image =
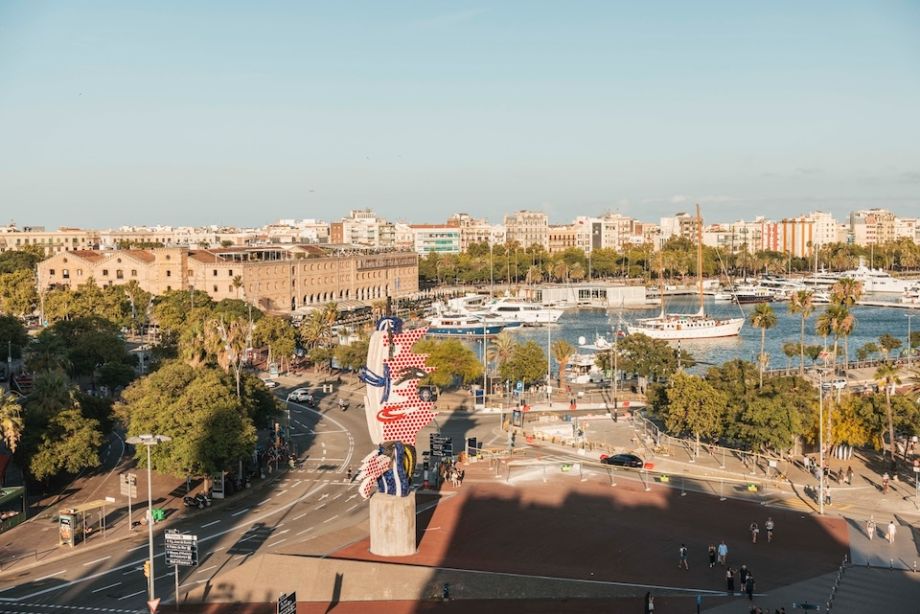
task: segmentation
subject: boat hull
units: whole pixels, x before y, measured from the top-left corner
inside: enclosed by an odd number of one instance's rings
[[[518,328],[521,323],[490,323],[478,325],[457,327],[431,325],[427,334],[432,336],[453,337],[471,337],[494,336],[505,330]]]
[[[669,341],[703,339],[730,337],[739,335],[745,320],[741,318],[735,318],[724,320],[717,320],[710,318],[701,318],[697,316],[690,316],[686,318],[670,317],[663,320],[657,319],[651,319],[633,324],[627,324],[628,334],[644,334],[649,337]]]

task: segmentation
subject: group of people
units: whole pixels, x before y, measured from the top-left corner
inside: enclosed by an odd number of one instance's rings
[[[445,460],[440,464],[439,473],[441,483],[449,482],[455,488],[459,488],[462,484],[464,478],[465,472],[458,463],[449,460]]]
[[[764,524],[764,528],[766,532],[768,543],[772,543],[775,525],[772,517],[768,517]],[[756,544],[761,529],[756,521],[750,524],[749,529],[751,533],[752,543]]]
[[[893,518],[888,524],[885,531],[885,537],[890,544],[893,544],[897,533],[897,526]],[[873,540],[877,532],[878,527],[873,515],[866,522],[866,532],[869,539]]]

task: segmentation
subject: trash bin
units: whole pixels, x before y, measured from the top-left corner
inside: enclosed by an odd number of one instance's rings
[[[165,520],[166,516],[165,510],[161,508],[154,508],[151,513],[154,522],[159,522]]]

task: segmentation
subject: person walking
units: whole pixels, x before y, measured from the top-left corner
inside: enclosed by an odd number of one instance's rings
[[[746,580],[745,585],[745,590],[748,596],[750,602],[753,600],[753,595],[755,588],[755,581],[753,575],[749,574]]]
[[[869,516],[871,517],[867,521],[866,525],[866,529],[867,535],[869,540],[873,540],[875,536],[877,530],[877,526],[873,516]]]
[[[893,544],[896,536],[897,528],[894,520],[891,520],[887,527],[887,539],[889,544]]]
[[[712,568],[716,565],[716,549],[714,545],[710,544],[708,547],[709,567]]]
[[[825,485],[825,505],[830,506],[831,504],[831,489],[829,485]]]
[[[688,550],[685,544],[681,544],[679,551],[679,561],[678,568],[683,568],[689,572],[688,561]]]
[[[890,478],[889,473],[885,472],[882,477],[882,491],[884,495],[888,493]]]
[[[765,523],[765,527],[767,535],[768,543],[771,543],[773,538],[774,524],[772,517],[768,517]]]
[[[752,543],[757,544],[757,539],[759,532],[759,527],[756,522],[752,522],[749,528],[751,533],[752,539]]]
[[[743,590],[749,575],[749,571],[746,566],[746,564],[742,564],[740,568],[738,573],[740,585],[740,588]]]
[[[851,466],[848,466],[846,472],[846,482],[848,486],[853,484],[852,483],[854,473]]]
[[[728,548],[723,539],[720,543],[717,550],[718,556],[718,560],[719,564],[725,566],[727,561]]]
[[[733,595],[735,587],[735,573],[733,569],[729,567],[726,572],[726,587],[728,595]]]
[[[653,595],[649,592],[647,592],[644,599],[645,611],[646,614],[654,614],[655,607],[654,604],[654,599]]]

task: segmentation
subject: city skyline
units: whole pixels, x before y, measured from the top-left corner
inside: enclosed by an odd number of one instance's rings
[[[920,202],[920,126],[912,118],[920,100],[920,80],[915,69],[920,51],[920,8],[910,3],[779,3],[751,8],[718,1],[692,6],[675,2],[649,7],[588,2],[575,13],[547,3],[411,3],[396,5],[302,6],[284,2],[256,8],[205,3],[170,13],[145,5],[128,7],[97,2],[75,6],[13,1],[0,8],[0,130],[0,197],[6,218],[24,224],[102,227],[124,223],[127,209],[132,224],[249,225],[271,218],[318,217],[369,206],[391,220],[437,221],[458,210],[499,222],[494,212],[524,209],[546,212],[555,224],[569,219],[572,210],[656,219],[700,202],[711,219],[783,216],[820,208],[841,217],[851,209],[882,207],[908,212]]]

